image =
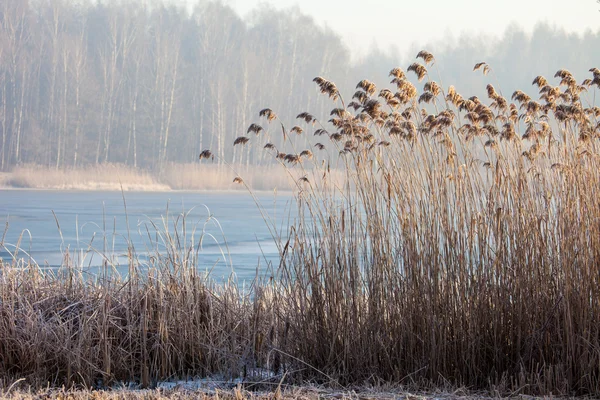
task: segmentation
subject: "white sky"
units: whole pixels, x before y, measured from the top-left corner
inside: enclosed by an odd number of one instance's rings
[[[515,22],[528,31],[532,30],[536,23],[544,21],[570,31],[581,33],[588,29],[596,32],[600,27],[600,5],[594,0],[410,0],[271,0],[266,2],[262,0],[224,0],[244,17],[254,8],[264,6],[268,3],[279,9],[287,9],[296,5],[304,13],[312,16],[319,25],[326,25],[340,35],[356,57],[362,55],[375,42],[381,50],[388,50],[395,45],[403,54],[413,45],[432,43],[442,40],[449,36],[459,37],[462,32],[472,35],[490,34],[496,36],[501,35],[510,23]]]

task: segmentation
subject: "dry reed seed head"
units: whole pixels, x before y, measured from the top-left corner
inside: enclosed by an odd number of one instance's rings
[[[243,179],[241,177],[237,176],[233,179],[233,183],[242,184],[243,184]]]
[[[495,116],[491,109],[486,106],[483,106],[477,109],[478,115],[478,119],[484,123],[485,124],[487,124],[494,121],[495,117]]]
[[[420,50],[416,57],[417,58],[422,58],[425,63],[428,64],[434,61],[434,56],[430,53],[424,50]]]
[[[529,100],[531,101],[527,102],[527,114],[533,114],[539,112],[541,108],[541,105],[535,101],[533,100]]]
[[[460,94],[456,92],[454,86],[450,86],[448,90],[448,93],[446,97],[446,100],[450,101],[455,107],[460,107],[464,101],[464,100]]]
[[[524,134],[522,135],[522,139],[528,140],[537,138],[537,133],[538,133],[533,123],[529,123]]]
[[[512,141],[516,140],[518,137],[516,133],[515,128],[513,124],[509,122],[503,125],[503,129],[501,132],[501,137],[503,140]]]
[[[382,117],[380,116],[376,118],[373,121],[377,127],[378,126],[380,129],[385,123],[385,119]]]
[[[556,110],[554,113],[554,117],[560,122],[567,122],[569,118],[568,114],[565,112],[561,110]]]
[[[469,99],[462,101],[459,106],[459,111],[463,111],[466,110],[469,112],[473,112],[477,108],[477,104],[473,101]]]
[[[359,108],[363,106],[359,103],[354,101],[351,101],[348,105],[348,107],[353,108],[355,111],[359,109]]]
[[[423,79],[427,74],[427,70],[422,64],[416,63],[414,63],[409,66],[407,70],[410,71],[414,72],[417,76],[419,82],[423,80]]]
[[[285,154],[284,161],[286,161],[288,163],[292,164],[296,164],[300,162],[301,160],[299,156],[295,154],[287,154],[286,156]]]
[[[199,158],[200,160],[205,159],[206,159],[210,158],[214,160],[214,156],[210,150],[206,149],[207,150],[204,150],[200,153]]]
[[[561,79],[559,86],[566,86],[571,87],[577,85],[577,83],[574,77],[569,75],[568,75]]]
[[[417,133],[417,128],[413,121],[404,121],[406,122],[402,122],[400,125],[406,135],[413,135]]]
[[[282,152],[278,152],[276,155],[276,158],[282,160],[284,160],[287,155],[287,154]]]
[[[434,94],[430,92],[427,91],[422,93],[418,100],[418,103],[423,103],[421,102],[429,103],[434,98]]]
[[[438,127],[447,128],[451,126],[454,120],[450,117],[439,115],[438,115],[434,121],[433,125],[434,127]]]
[[[313,154],[311,150],[307,149],[305,150],[304,150],[300,153],[300,157],[305,157],[309,159],[311,159],[313,158]]]
[[[335,84],[332,82],[322,77],[317,77],[312,80],[316,82],[319,87],[322,94],[327,94],[332,100],[336,101],[339,95],[339,92]]]
[[[387,101],[394,98],[394,93],[390,90],[386,88],[380,91],[378,96],[382,98]]]
[[[571,72],[565,69],[561,69],[557,71],[554,76],[555,78],[559,77],[559,78],[563,79],[567,77],[572,77],[572,76]]]
[[[305,183],[310,183],[308,178],[306,176],[302,176],[304,177],[299,178],[298,182]]]
[[[269,122],[270,122],[277,118],[276,114],[270,109],[269,108],[265,108],[260,111],[259,114],[260,117],[266,117],[268,121]]]
[[[494,100],[490,106],[492,108],[499,109],[497,110],[503,111],[507,109],[508,105],[508,103],[506,99],[501,96],[498,95]],[[496,117],[503,117],[503,115],[499,115]]]
[[[388,100],[386,100],[387,105],[395,109],[399,107],[402,104],[400,100],[395,97],[393,97]]]
[[[383,140],[378,143],[378,146],[385,147],[391,146],[389,145],[392,144],[388,141]]]
[[[487,65],[487,63],[485,62],[479,62],[474,65],[473,71],[477,71],[478,70],[483,66]]]
[[[351,118],[352,116],[346,109],[340,108],[335,108],[331,110],[330,115],[330,116],[333,115],[337,116],[340,118]]]
[[[303,129],[301,127],[297,126],[293,126],[290,131],[290,132],[295,133],[299,135],[303,133]]]
[[[431,114],[429,114],[424,118],[423,123],[426,127],[427,126],[431,127],[431,124],[435,121],[436,117],[435,115]]]
[[[486,87],[486,90],[489,98],[492,99],[496,99],[498,96],[497,92],[496,92],[494,87],[490,84],[489,83]]]
[[[264,149],[276,149],[275,145],[271,143],[267,143],[266,145],[265,143]]]
[[[448,96],[451,100],[455,95],[456,97],[457,93],[454,86],[452,85],[450,85],[447,92],[447,98]]]
[[[529,102],[531,99],[531,97],[526,94],[522,91],[520,90],[516,90],[511,97],[511,99],[518,102],[522,105],[525,103]]]
[[[320,143],[317,143],[313,146],[320,150],[324,150],[325,148],[325,146],[324,145]]]
[[[332,124],[334,127],[339,128],[344,124],[344,121],[342,119],[338,118],[331,118],[331,119],[327,121]]]
[[[597,117],[600,117],[600,107],[596,106],[592,107],[587,109],[587,110],[590,115],[593,115]]]
[[[438,114],[438,118],[439,117],[449,118],[450,120],[454,120],[456,116],[455,112],[454,111],[450,109],[447,109],[442,111]]]
[[[314,117],[314,116],[307,112],[302,112],[295,117],[298,119],[304,119],[306,123],[310,123],[313,122],[313,124],[316,120]]]
[[[540,133],[541,137],[546,138],[552,135],[552,129],[548,123],[544,121],[541,121],[537,123],[540,127]]]
[[[407,81],[405,81],[402,86],[399,90],[395,95],[401,102],[401,103],[405,104],[409,102],[409,101],[417,96],[418,92],[415,86],[411,83]]]
[[[539,89],[540,88],[545,86],[549,84],[548,83],[545,77],[540,75],[533,79],[532,85],[537,85]]]
[[[356,88],[360,88],[364,90],[365,92],[371,96],[376,92],[376,85],[372,82],[366,79],[362,79],[357,85]]]
[[[244,136],[240,136],[234,140],[234,146],[240,144],[245,145],[249,140],[250,139]]]
[[[258,135],[263,129],[261,126],[255,123],[253,123],[248,127],[247,132],[248,133],[253,132]]]
[[[393,111],[388,117],[388,119],[386,122],[387,125],[389,125],[402,121],[406,120],[405,119],[403,115],[397,111]]]
[[[375,99],[369,99],[363,106],[363,111],[367,113],[370,117],[374,119],[378,117],[380,112],[381,103]]]
[[[343,136],[342,134],[338,133],[334,133],[330,135],[330,139],[335,140],[333,141],[338,141],[342,140]]]
[[[395,68],[394,68],[390,71],[389,76],[392,76],[396,78],[397,79],[405,79],[406,77],[406,76],[402,69],[397,67]]]
[[[316,136],[327,135],[328,133],[325,129],[319,128],[314,132],[313,136]]]
[[[497,136],[501,133],[495,125],[487,124],[482,127],[482,130],[486,131],[490,136]]]
[[[428,91],[432,93],[434,96],[438,96],[439,95],[441,91],[441,87],[434,81],[429,81],[431,82],[426,82],[424,86],[424,91]]]
[[[368,94],[365,91],[361,90],[357,90],[352,97],[354,99],[358,100],[359,103],[364,104],[369,98]]]

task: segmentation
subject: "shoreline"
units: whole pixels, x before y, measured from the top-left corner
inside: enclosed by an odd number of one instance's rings
[[[205,192],[230,194],[241,193],[248,193],[247,187],[232,182],[233,173],[222,166],[212,165],[208,166],[175,164],[159,177],[143,170],[112,164],[107,164],[96,167],[86,167],[78,169],[55,170],[35,165],[19,167],[10,172],[0,172],[0,191],[59,191],[82,192],[132,192],[165,193],[172,192],[183,193]],[[246,179],[252,192],[257,194],[268,193],[292,194],[288,177],[283,176],[269,176],[265,174],[265,167],[247,167],[245,172],[239,175]]]
[[[169,188],[164,190],[144,189],[124,189],[123,193],[205,193],[216,194],[239,195],[244,195],[248,194],[248,191],[243,189],[175,189]],[[0,192],[15,192],[19,191],[28,192],[46,192],[65,191],[74,193],[81,192],[121,192],[121,189],[116,188],[112,189],[82,188],[72,188],[44,187],[40,188],[32,187],[24,187],[2,186],[0,184]],[[262,189],[252,189],[252,193],[259,195],[264,195],[276,193],[276,195],[293,195],[293,191],[289,190],[281,190],[276,188],[272,190]]]

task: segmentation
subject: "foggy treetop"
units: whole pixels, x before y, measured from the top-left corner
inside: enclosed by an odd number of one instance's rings
[[[334,81],[343,93],[350,98],[357,82],[364,78],[372,79],[382,88],[388,86],[387,72],[396,66],[406,69],[413,60],[402,60],[374,49],[370,56],[351,64],[349,51],[336,34],[315,24],[311,18],[291,10],[280,11],[265,7],[258,9],[247,19],[242,19],[231,8],[217,2],[201,2],[191,12],[166,3],[149,8],[136,1],[79,2],[64,0],[3,0],[0,4],[0,170],[8,170],[18,164],[35,163],[52,167],[79,166],[111,162],[156,169],[170,162],[194,162],[203,149],[211,148],[218,159],[253,164],[271,162],[267,153],[231,145],[236,137],[245,134],[250,123],[258,121],[258,110],[271,107],[289,127],[298,123],[294,118],[299,112],[308,111],[326,122],[330,105],[329,100],[319,96],[312,79],[319,75]],[[552,76],[558,68],[569,68],[579,80],[585,78],[588,68],[600,66],[600,32],[589,32],[583,36],[573,35],[540,24],[530,36],[515,26],[509,27],[503,37],[488,43],[481,39],[462,37],[455,42],[426,46],[437,57],[432,78],[437,79],[437,66],[444,88],[451,84],[465,95],[481,95],[490,81],[507,95],[517,88],[536,95],[530,83],[537,74]],[[472,72],[473,64],[485,60],[494,72],[486,77]],[[274,142],[281,140],[281,130],[274,125],[267,129]],[[412,42],[418,41],[419,32],[414,37],[397,39]]]

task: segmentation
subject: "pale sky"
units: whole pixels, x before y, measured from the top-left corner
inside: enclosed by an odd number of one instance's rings
[[[573,32],[582,33],[589,29],[595,32],[600,28],[600,4],[595,0],[459,0],[304,0],[223,0],[244,17],[254,8],[263,7],[267,3],[279,9],[287,9],[296,6],[304,13],[312,16],[319,25],[325,25],[341,35],[344,41],[353,52],[354,57],[364,54],[373,43],[377,43],[380,50],[389,50],[391,46],[395,46],[403,53],[413,46],[442,41],[449,36],[459,37],[462,32],[472,35],[487,35],[500,36],[511,22],[515,22],[530,32],[536,23],[544,21]]]

